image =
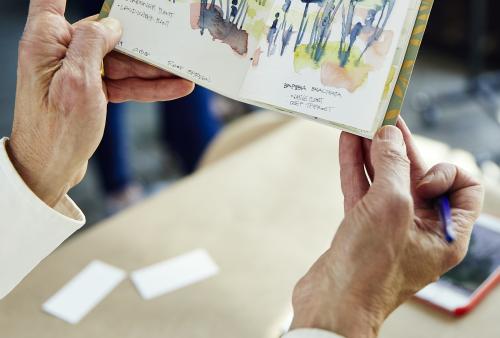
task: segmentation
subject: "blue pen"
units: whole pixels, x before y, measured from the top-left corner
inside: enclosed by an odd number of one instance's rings
[[[448,196],[442,196],[438,198],[437,203],[441,220],[442,228],[443,226],[443,231],[445,238],[448,243],[452,243],[456,238],[455,232],[453,228],[453,223],[452,219],[450,202]]]

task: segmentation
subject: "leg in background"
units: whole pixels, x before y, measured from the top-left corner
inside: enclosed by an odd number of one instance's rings
[[[123,104],[109,104],[106,125],[102,141],[95,154],[98,171],[103,190],[106,195],[106,208],[108,214],[113,214],[139,201],[143,196],[143,191],[142,187],[134,182],[132,171],[129,160],[128,155],[129,148],[128,143],[128,137],[126,131],[126,123]]]
[[[212,140],[217,134],[221,128],[221,123],[211,110],[211,104],[214,94],[207,89],[197,86],[192,94],[184,98],[173,101],[161,103],[162,138],[179,159],[183,170],[187,174],[191,173],[195,170],[198,163],[205,150]]]
[[[128,159],[128,143],[125,124],[124,106],[117,104],[109,104],[106,125],[102,141],[97,150],[95,156],[96,156],[99,173],[104,190],[107,194],[111,194],[120,192],[128,186],[132,181],[132,174]]]

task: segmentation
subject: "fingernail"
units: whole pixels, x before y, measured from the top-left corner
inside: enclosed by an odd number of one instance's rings
[[[377,138],[384,141],[403,143],[403,137],[401,132],[397,127],[391,126],[383,126],[385,127],[381,128],[377,134]]]
[[[104,18],[99,22],[101,23],[110,29],[116,32],[121,32],[122,28],[121,29],[121,24],[118,20],[113,18],[107,17],[108,18]]]

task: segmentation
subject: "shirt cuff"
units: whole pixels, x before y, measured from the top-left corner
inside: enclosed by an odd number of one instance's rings
[[[7,138],[2,138],[0,142],[0,271],[0,299],[10,292],[37,264],[46,257],[65,240],[85,224],[85,216],[72,200],[66,195],[53,209],[44,203],[25,183],[11,162],[6,149]]]
[[[289,332],[282,336],[282,338],[345,338],[332,332],[318,329],[314,329],[308,328],[306,329],[299,329],[293,330]]]

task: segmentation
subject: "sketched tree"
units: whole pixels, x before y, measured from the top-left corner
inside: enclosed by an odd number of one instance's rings
[[[372,35],[370,36],[364,49],[357,60],[355,64],[359,64],[359,63],[366,52],[373,44],[379,40],[383,33],[385,29],[387,23],[392,13],[395,4],[395,0],[383,0],[382,6],[377,6],[372,13],[373,17],[369,17],[366,24],[372,24],[378,12],[380,12],[378,20],[376,26],[374,27]]]
[[[327,44],[333,29],[333,22],[339,9],[341,6],[344,0],[334,0],[327,0],[322,3],[321,7],[316,16],[309,41],[306,50],[309,53],[312,60],[318,63],[324,54]]]
[[[282,7],[282,8],[284,15],[282,23],[281,23],[279,31],[282,31],[281,38],[282,36],[282,45],[280,53],[281,56],[283,56],[285,50],[289,43],[290,42],[293,31],[293,26],[291,23],[287,28],[287,16],[291,6],[291,0],[285,0],[285,2]]]
[[[283,29],[282,38],[282,45],[280,53],[280,54],[282,57],[284,53],[286,49],[286,48],[289,44],[293,31],[293,27],[291,24],[289,27],[285,29],[285,28]]]
[[[278,42],[278,38],[281,37],[281,46],[280,55],[282,56],[291,39],[293,32],[293,25],[287,26],[287,16],[291,6],[291,0],[285,0],[283,6],[282,5],[283,18],[279,24],[280,14],[278,11],[275,15],[275,18],[272,25],[269,30],[267,40],[269,45],[267,55],[269,56],[273,55],[276,49]]]
[[[200,34],[203,35],[204,35],[205,28],[206,26],[206,11],[208,7],[208,0],[200,0],[200,20],[199,18]],[[222,0],[218,0],[220,1]]]
[[[249,7],[248,0],[235,0],[227,0],[224,7],[223,0],[210,0],[210,4],[207,0],[200,0],[200,10],[198,23],[201,35],[208,31],[214,40],[218,40],[230,46],[236,52],[241,55],[245,55],[248,50],[248,33],[242,29],[246,19]],[[219,1],[217,6],[216,1]]]
[[[225,6],[222,0],[218,0],[218,8],[216,8],[215,3],[216,0],[211,0],[210,5],[207,0],[200,0],[200,33],[202,36],[207,25],[207,21],[214,16],[220,15],[225,23],[234,25],[237,29],[241,30],[247,17],[249,6],[248,0],[242,0],[239,4],[238,0],[226,0]]]
[[[303,14],[296,41],[294,49],[295,51],[297,48],[301,43],[308,25],[309,20],[308,16],[309,6],[313,3],[322,4],[324,0],[301,0],[301,2],[306,4],[304,9]]]
[[[274,54],[275,49],[276,45],[276,38],[274,38],[278,36],[278,26],[280,14],[281,13],[277,12],[275,14],[275,18],[268,32],[267,36],[268,46],[268,50],[267,55],[268,57]]]
[[[285,1],[282,7],[283,15],[283,19],[281,25],[280,23],[279,31],[281,31],[285,29],[287,21],[287,16],[291,6],[291,0],[285,0]]]
[[[231,22],[236,25],[239,29],[242,29],[244,22],[245,22],[249,7],[248,0],[243,0],[238,6],[238,0],[232,0],[231,12],[229,17],[230,17]],[[226,1],[229,2],[229,0]]]
[[[355,65],[359,65],[361,60],[369,48],[373,46],[380,38],[384,32],[385,28],[393,10],[396,0],[381,0],[381,4],[378,4],[368,11],[368,14],[364,21],[353,24],[353,20],[356,8],[356,6],[365,0],[349,0],[349,5],[346,12],[345,7],[342,12],[343,19],[341,40],[338,55],[341,67],[345,67],[349,61],[353,47],[361,32],[370,32],[371,34],[368,39],[364,48],[355,62]],[[349,42],[347,42],[347,37],[349,37]]]
[[[338,55],[340,62],[340,67],[345,67],[349,59],[352,48],[356,40],[360,33],[362,28],[362,24],[358,22],[353,28],[354,12],[355,14],[356,7],[359,3],[365,0],[349,0],[349,3],[346,14],[345,5],[342,12],[342,27],[341,38]],[[346,40],[349,35],[349,45]]]

